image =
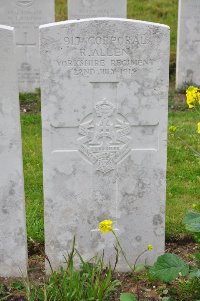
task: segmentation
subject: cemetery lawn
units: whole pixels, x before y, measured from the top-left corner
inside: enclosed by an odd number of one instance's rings
[[[168,141],[168,156],[167,179],[167,200],[166,223],[166,238],[168,241],[179,240],[189,238],[190,234],[186,232],[183,224],[182,223],[183,218],[187,210],[192,208],[192,204],[199,203],[200,201],[200,169],[199,158],[191,151],[190,147],[192,147],[196,150],[200,151],[199,137],[196,131],[197,127],[197,123],[199,120],[199,113],[191,110],[187,110],[183,111],[175,111],[169,113],[169,125],[177,125],[177,132],[174,136],[169,134]]]
[[[43,211],[43,199],[42,158],[42,152],[41,129],[41,117],[40,113],[22,113],[21,116],[22,136],[23,144],[23,156],[24,170],[25,188],[26,208],[27,220],[28,242],[31,243],[33,239],[38,242],[43,244],[44,240]]]
[[[168,140],[168,160],[167,183],[167,199],[166,222],[166,237],[167,241],[191,240],[191,235],[185,229],[182,220],[187,210],[191,208],[193,203],[200,202],[200,169],[199,160],[189,148],[186,143],[196,149],[200,150],[200,146],[198,141],[199,137],[196,131],[196,125],[199,120],[198,113],[192,110],[188,110],[185,104],[185,95],[177,94],[171,88],[169,102],[170,106],[169,113],[169,125],[177,125],[177,131],[175,135],[170,134]],[[25,180],[25,188],[27,215],[28,240],[31,246],[33,242],[44,244],[43,212],[43,199],[42,176],[42,153],[41,130],[41,118],[39,110],[40,106],[40,96],[38,92],[37,94],[20,95],[21,105],[21,110],[27,113],[21,112],[21,119],[23,142],[23,149]]]

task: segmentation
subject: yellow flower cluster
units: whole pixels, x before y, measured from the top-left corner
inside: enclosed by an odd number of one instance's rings
[[[151,251],[153,250],[153,245],[149,244],[147,247],[148,250]]]
[[[187,90],[186,91],[186,101],[189,107],[189,108],[193,108],[194,106],[199,104],[200,106],[200,89],[196,87],[193,86],[189,86]]]
[[[197,127],[197,133],[200,134],[200,122],[198,122]]]
[[[112,224],[113,224],[112,220],[105,220],[99,223],[99,228],[102,233],[107,233],[105,232],[113,231],[113,229]]]
[[[172,125],[172,126],[169,127],[169,133],[175,133],[177,129],[177,127]]]

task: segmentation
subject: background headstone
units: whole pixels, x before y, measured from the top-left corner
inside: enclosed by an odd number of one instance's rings
[[[177,57],[176,78],[176,88],[180,88],[188,84],[195,84],[200,85],[200,23],[200,0],[179,0],[179,7],[178,30]]]
[[[127,16],[127,0],[75,0],[68,0],[68,19],[77,19],[101,17],[109,17],[126,18]]]
[[[20,118],[18,94],[17,81],[14,33],[14,29],[10,27],[0,26],[0,113],[0,167],[0,253],[0,277],[26,276],[27,270],[27,252],[25,215],[24,192],[24,187],[22,161],[22,146],[20,128]]]
[[[73,236],[76,236],[78,249],[86,260],[105,249],[105,260],[110,260],[114,256],[112,232],[102,236],[98,229],[98,223],[105,219],[112,219],[120,240],[129,260],[133,263],[138,255],[147,248],[148,244],[154,244],[154,251],[144,255],[141,259],[151,263],[164,251],[165,229],[165,199],[168,97],[169,43],[169,27],[164,25],[130,20],[99,18],[100,19],[64,22],[41,27],[41,72],[44,174],[46,252],[54,269],[65,263],[64,257],[70,249]],[[121,257],[117,269],[126,272],[127,266]]]
[[[54,22],[55,20],[54,4],[54,0],[1,0],[0,9],[0,24],[8,25],[15,27],[16,37],[16,44],[17,48],[16,52],[17,56],[17,66],[18,72],[19,88],[20,92],[34,92],[36,88],[40,88],[40,75],[39,52],[39,25]]]

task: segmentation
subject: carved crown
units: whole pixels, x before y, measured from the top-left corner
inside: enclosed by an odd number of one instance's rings
[[[95,106],[95,110],[98,117],[102,117],[103,115],[110,116],[113,114],[114,110],[114,105],[106,100],[105,98],[103,101],[98,102]]]

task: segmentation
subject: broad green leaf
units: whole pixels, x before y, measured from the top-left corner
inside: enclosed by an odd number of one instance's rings
[[[152,268],[150,270],[151,275],[165,282],[170,282],[177,278],[180,274],[180,272],[182,276],[186,276],[189,272],[189,266],[178,256],[174,254],[166,253],[166,254],[159,256],[156,262]]]
[[[185,225],[187,230],[192,232],[196,232],[196,233],[200,232],[200,213],[198,212],[194,212],[190,211],[192,212],[188,212],[185,217],[184,216],[183,222]]]
[[[189,274],[189,278],[191,279],[192,278],[196,278],[194,277],[199,278],[200,278],[200,270],[198,268],[194,268]]]
[[[132,294],[130,293],[122,293],[120,296],[120,301],[137,301],[136,297]]]

